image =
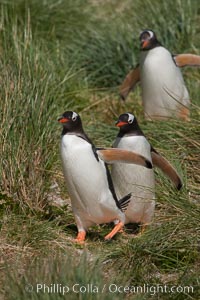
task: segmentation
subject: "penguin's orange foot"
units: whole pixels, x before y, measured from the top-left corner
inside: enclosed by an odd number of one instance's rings
[[[120,223],[116,224],[112,231],[107,235],[106,235],[104,239],[107,240],[113,239],[112,238],[113,236],[123,228],[124,224],[122,222],[118,222]]]
[[[134,234],[133,236],[134,238],[138,238],[142,236],[146,230],[148,226],[148,224],[143,224],[142,223],[141,228],[138,234]]]
[[[78,243],[84,243],[86,235],[86,232],[85,231],[81,231],[79,232],[78,233],[76,239],[74,241]]]
[[[183,107],[183,109],[182,107],[179,113],[180,120],[181,119],[184,121],[190,121],[190,112],[188,108],[187,107]]]
[[[144,234],[145,230],[146,230],[148,225],[147,224],[143,224],[141,227],[140,234],[139,232],[140,235]]]

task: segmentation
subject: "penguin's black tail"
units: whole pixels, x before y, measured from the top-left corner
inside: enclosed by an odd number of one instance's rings
[[[124,212],[127,208],[128,205],[130,201],[130,199],[132,195],[130,192],[129,194],[128,194],[119,200],[120,209]]]

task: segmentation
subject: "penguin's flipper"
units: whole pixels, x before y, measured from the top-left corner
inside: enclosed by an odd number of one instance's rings
[[[134,87],[136,84],[136,83],[140,81],[140,72],[139,65],[135,68],[130,70],[128,74],[126,76],[123,82],[120,87],[119,93],[122,100],[126,100],[127,97],[129,93]]]
[[[143,156],[135,152],[121,149],[115,148],[106,148],[98,150],[97,149],[97,153],[100,158],[107,163],[111,164],[116,162],[127,163],[135,164],[143,166],[150,169],[152,168],[152,165],[150,161]]]
[[[160,154],[153,150],[151,153],[153,165],[161,169],[164,174],[170,178],[170,179],[174,184],[178,190],[180,190],[182,186],[182,182],[180,178],[180,177],[177,172],[171,164],[163,157]]]
[[[192,66],[200,66],[200,57],[199,55],[189,54],[177,54],[179,55],[175,55],[174,58],[175,61],[177,66],[179,67]]]

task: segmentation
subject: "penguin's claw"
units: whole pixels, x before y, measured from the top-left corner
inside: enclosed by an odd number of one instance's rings
[[[190,115],[189,117],[190,113],[190,112],[189,108],[185,107],[182,107],[180,110],[179,115],[181,120],[182,119],[184,121],[190,121]]]
[[[79,232],[78,233],[76,239],[74,241],[78,243],[83,244],[85,240],[86,232],[85,231],[81,231]]]
[[[138,237],[142,236],[146,230],[148,225],[149,224],[143,224],[141,227],[139,234],[136,236]]]
[[[107,240],[113,239],[112,238],[113,236],[123,228],[124,224],[122,222],[118,222],[120,223],[116,224],[112,231],[107,235],[106,235],[104,239]]]

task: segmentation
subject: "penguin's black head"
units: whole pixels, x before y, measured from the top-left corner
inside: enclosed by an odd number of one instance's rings
[[[126,133],[132,132],[136,132],[140,130],[136,117],[133,114],[129,113],[125,113],[120,115],[116,123],[116,126],[120,128],[120,132],[125,134]]]
[[[82,126],[81,118],[80,117],[76,112],[70,111],[65,111],[61,117],[59,117],[58,122],[60,122],[63,126],[63,134],[64,134],[68,132],[81,132],[83,131]]]
[[[139,39],[140,40],[141,50],[146,51],[144,50],[149,50],[161,45],[159,41],[157,39],[155,32],[154,32],[151,30],[143,30],[145,31],[141,32]]]

